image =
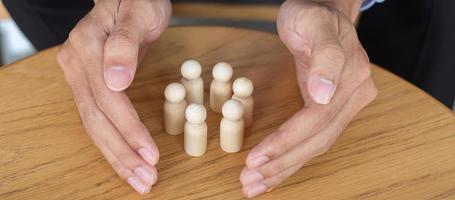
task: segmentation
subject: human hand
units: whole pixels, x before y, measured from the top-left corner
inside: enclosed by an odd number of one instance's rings
[[[294,57],[300,91],[305,102],[305,106],[295,114],[273,133],[268,136],[259,144],[251,150],[246,159],[246,166],[242,171],[240,177],[244,195],[250,198],[270,190],[303,167],[303,165],[313,158],[326,152],[343,130],[359,111],[373,100],[377,94],[377,90],[372,79],[369,60],[363,48],[358,39],[353,22],[357,16],[361,1],[356,0],[342,1],[332,4],[313,1],[295,0],[288,0],[281,6],[277,22],[278,32],[282,40]],[[350,2],[350,7],[345,3]]]
[[[73,92],[75,102],[84,126],[88,134],[119,176],[126,181],[140,194],[147,193],[156,182],[158,174],[155,166],[159,159],[159,152],[157,147],[124,91],[131,84],[137,67],[144,56],[149,44],[159,36],[167,26],[171,15],[171,6],[169,0],[136,0],[132,1],[110,0],[98,0],[93,8],[74,28],[69,35],[69,37],[60,48],[57,55],[57,59]]]

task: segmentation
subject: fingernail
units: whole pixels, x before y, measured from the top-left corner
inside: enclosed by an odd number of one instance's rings
[[[253,183],[255,183],[262,180],[264,177],[260,173],[256,171],[251,171],[253,172],[248,172],[245,176],[242,182],[244,186],[245,185],[249,185]]]
[[[111,89],[115,91],[121,91],[127,88],[132,79],[132,75],[130,70],[124,67],[109,67],[105,72],[105,79],[107,86]]]
[[[253,159],[249,162],[246,164],[248,164],[248,168],[252,169],[257,167],[267,162],[270,159],[266,156],[260,156],[258,157]]]
[[[316,77],[311,77],[309,81],[309,90],[310,94],[315,102],[321,104],[326,104],[330,103],[330,101],[333,95],[335,87],[333,81],[319,77],[320,76],[314,76]]]
[[[149,163],[150,165],[155,166],[157,163],[157,159],[155,155],[154,157],[154,155],[150,150],[143,148],[142,148],[138,150],[138,152],[141,156],[142,157],[143,157],[145,161]]]
[[[259,183],[259,184],[252,185],[249,189],[248,192],[248,198],[251,198],[256,196],[267,191],[267,187],[264,185]]]
[[[127,180],[127,181],[138,193],[142,195],[146,193],[147,188],[138,178],[134,177],[129,177]]]
[[[144,182],[148,185],[153,185],[156,179],[155,175],[149,170],[147,168],[141,167],[139,167],[135,169],[134,173]]]

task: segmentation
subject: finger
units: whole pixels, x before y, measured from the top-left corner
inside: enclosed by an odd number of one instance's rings
[[[109,89],[106,85],[103,76],[103,64],[101,59],[103,56],[105,40],[103,35],[98,35],[96,31],[93,35],[86,29],[92,28],[99,32],[99,27],[93,25],[102,22],[97,22],[93,15],[89,14],[86,18],[80,21],[77,26],[70,35],[69,41],[75,52],[80,58],[84,58],[84,62],[80,62],[87,66],[82,68],[83,69],[93,95],[96,100],[96,104],[99,108],[109,119],[115,126],[116,130],[120,132],[122,136],[135,151],[143,157],[143,159],[153,166],[159,161],[159,151],[149,133],[140,120],[133,106],[126,95],[120,92],[115,92]]]
[[[106,85],[113,91],[122,91],[128,87],[131,83],[135,74],[138,63],[140,46],[149,43],[157,38],[167,24],[167,13],[161,9],[163,3],[151,3],[154,2],[165,2],[163,1],[120,1],[117,18],[117,20],[106,41],[104,48],[104,77]]]
[[[335,96],[328,105],[314,104],[307,106],[296,113],[281,126],[272,134],[267,137],[259,144],[251,150],[246,159],[246,163],[249,168],[254,168],[280,155],[299,143],[325,128],[338,113],[352,95],[364,81],[371,78],[371,69],[367,58],[360,45],[353,45],[347,49],[351,50],[350,57],[343,70],[338,85],[338,89]]]
[[[157,181],[157,173],[156,168],[150,165],[146,162],[128,145],[120,134],[110,122],[101,110],[98,109],[89,88],[82,88],[73,88],[75,101],[80,113],[84,125],[88,133],[99,148],[104,150],[103,154],[107,155],[110,151],[117,161],[119,161],[125,167],[145,184],[144,186],[149,187]],[[139,185],[131,185],[137,189]],[[122,171],[124,179],[126,173]],[[129,176],[124,180],[128,180]]]
[[[351,65],[356,65],[360,67],[354,69],[348,68],[343,71],[342,80],[340,83],[339,92],[329,105],[321,105],[317,104],[303,108],[286,121],[283,125],[278,128],[276,132],[268,136],[259,144],[251,150],[246,159],[246,163],[249,168],[254,168],[280,155],[299,143],[325,128],[338,113],[352,95],[365,80],[371,79],[371,73],[367,63],[363,63],[363,60],[359,59],[357,63],[351,63]],[[358,76],[358,78],[351,79],[354,76]],[[365,56],[362,52],[361,56]]]
[[[317,105],[303,108],[296,113],[277,129],[278,130],[268,136],[251,150],[246,159],[246,164],[248,168],[255,168],[279,156],[285,152],[321,130],[327,126],[335,115],[337,113],[338,113],[343,102],[334,102],[328,106]],[[336,99],[336,101],[341,101],[345,99]]]
[[[109,90],[102,82],[102,80],[92,80],[96,83],[92,86],[97,103],[101,109],[115,126],[122,136],[128,143],[130,147],[134,150],[147,162],[154,167],[158,163],[160,155],[156,144],[147,129],[141,121],[134,107],[128,97],[124,92],[120,93]]]
[[[298,82],[308,84],[300,84],[301,90],[306,90],[314,102],[321,104],[328,104],[332,98],[337,86],[341,72],[345,63],[345,55],[338,37],[338,15],[327,7],[320,4],[311,3],[300,1],[288,1],[280,8],[280,14],[277,21],[280,36],[285,44],[296,59],[296,67],[298,71],[306,71],[299,76],[306,76]]]
[[[310,63],[310,68],[308,77],[308,83],[307,88],[309,93],[311,97],[316,103],[323,104],[329,104],[335,92],[342,68],[343,68],[345,60],[344,54],[341,47],[336,44],[330,44],[324,47],[321,43],[321,46],[314,47]]]
[[[319,133],[311,137],[300,144],[299,144],[279,157],[264,164],[254,169],[246,169],[242,171],[241,178],[242,185],[250,185],[280,174],[297,165],[303,165],[313,158],[326,152],[328,149],[335,141],[341,132],[361,109],[374,99],[376,93],[372,79],[368,79],[353,95],[351,99],[346,104],[341,111],[327,127]],[[275,185],[264,184],[269,188]],[[280,184],[277,182],[269,181],[269,183]]]
[[[143,170],[151,171],[149,173],[157,175],[156,169],[152,167],[146,167],[146,169],[140,169],[133,172],[123,165],[121,161],[115,157],[115,156],[106,146],[101,143],[96,144],[100,150],[103,154],[106,159],[118,175],[135,189],[138,193],[142,195],[149,192],[151,188],[151,185],[157,181],[151,183],[146,179],[142,178],[147,175],[145,171],[145,174]]]
[[[311,137],[282,155],[256,168],[246,170],[242,179],[242,185],[250,185],[255,183],[260,182],[267,178],[272,177],[287,170],[289,168],[293,166],[308,162],[310,160],[316,156],[321,154],[327,150],[330,145],[334,142],[336,138],[338,133],[335,131],[324,129],[324,131]]]
[[[293,166],[278,174],[272,177],[266,179],[261,182],[254,183],[249,185],[245,185],[242,187],[242,191],[245,197],[250,198],[252,198],[256,196],[265,192],[269,192],[270,191],[276,186],[295,173],[304,165],[302,163],[301,165],[297,165]]]
[[[101,110],[97,106],[87,80],[82,77],[79,65],[84,65],[75,55],[74,50],[69,42],[65,42],[59,52],[58,60],[60,64],[65,64],[64,70],[67,79],[73,91],[75,101],[80,113],[81,118],[86,129],[91,138],[103,153],[116,171],[120,176],[134,187],[138,192],[142,193],[153,184],[157,181],[157,172],[155,167],[149,165],[139,157],[123,139],[106,118]]]
[[[146,161],[153,166],[157,164],[159,160],[159,151],[149,132],[141,121],[134,107],[128,97],[124,92],[118,92],[110,90],[104,82],[102,78],[103,71],[101,67],[93,67],[93,73],[88,74],[91,89],[96,100],[97,105],[115,126],[116,129],[120,132],[122,137],[128,142],[129,146],[135,150]],[[101,66],[101,63],[95,63],[95,65]]]

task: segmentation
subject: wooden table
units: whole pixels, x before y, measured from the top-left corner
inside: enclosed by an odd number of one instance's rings
[[[131,88],[127,91],[145,124],[157,142],[162,156],[158,165],[160,180],[146,199],[242,199],[241,188],[238,177],[248,151],[256,144],[303,105],[297,87],[292,58],[276,35],[248,30],[218,27],[178,27],[168,29],[164,34],[151,48]],[[356,117],[328,153],[313,160],[299,172],[273,191],[257,198],[262,199],[455,199],[455,118],[453,113],[428,95],[410,84],[378,67],[374,67],[374,77],[379,89],[379,97]],[[72,95],[55,60],[56,48],[51,48],[36,55],[0,69],[0,199],[137,199],[141,197],[118,177],[85,133],[73,101]],[[211,66],[218,61],[231,62],[235,68],[235,76],[246,76],[252,79],[255,85],[255,122],[251,130],[247,131],[245,148],[241,153],[225,154],[219,147],[218,132],[220,116],[209,111],[208,117],[209,133],[208,153],[198,158],[189,157],[183,152],[182,136],[170,136],[163,132],[162,119],[163,88],[170,82],[179,80],[179,66],[186,58],[195,58],[203,64],[203,78],[207,89],[211,76]]]

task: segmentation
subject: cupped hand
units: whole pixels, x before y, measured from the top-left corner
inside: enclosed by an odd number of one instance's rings
[[[158,149],[127,96],[123,91],[130,85],[133,79],[138,65],[144,56],[149,44],[159,36],[167,26],[171,15],[171,6],[169,0],[136,0],[132,1],[114,0],[98,0],[93,8],[74,28],[69,35],[69,37],[59,49],[57,59],[73,92],[75,102],[84,126],[88,134],[119,176],[130,184],[138,193],[143,194],[148,192],[157,180],[158,175],[155,166],[159,159],[159,153]]]
[[[359,111],[373,100],[377,94],[377,90],[371,76],[371,72],[369,60],[357,36],[353,22],[358,13],[360,1],[347,0],[337,2],[351,2],[350,6],[341,6],[333,4],[299,0],[288,0],[281,6],[277,22],[278,31],[281,39],[294,57],[300,91],[306,105],[249,152],[246,161],[246,165],[240,176],[244,195],[250,198],[270,190],[295,173],[305,165],[311,159],[326,152],[343,130]]]

